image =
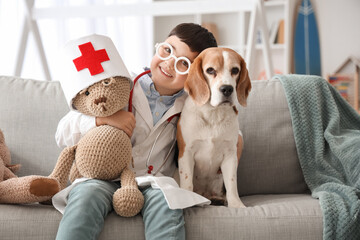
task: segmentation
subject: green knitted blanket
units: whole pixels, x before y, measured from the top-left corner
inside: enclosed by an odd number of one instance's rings
[[[341,240],[360,239],[360,122],[360,116],[341,96],[328,82],[320,77],[303,75],[279,75],[275,78],[280,79],[285,91],[291,115],[295,140],[299,159],[303,172],[305,180],[309,187],[314,198],[318,198],[323,215],[323,239],[337,239]]]

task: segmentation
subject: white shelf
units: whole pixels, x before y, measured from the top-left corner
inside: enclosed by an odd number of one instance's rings
[[[275,0],[273,1],[265,1],[264,4],[265,7],[276,7],[283,6],[285,5],[285,1],[283,0]]]
[[[242,47],[238,45],[219,45],[219,47],[222,47],[229,48],[233,49],[237,51],[244,50],[246,50],[246,45],[242,46]],[[273,50],[284,50],[286,46],[284,45],[286,44],[270,44],[270,49]],[[256,44],[255,50],[262,50],[263,48],[262,44]]]
[[[264,2],[265,7],[268,20],[268,24],[269,30],[273,24],[277,24],[279,20],[284,19],[284,43],[282,44],[270,43],[270,49],[272,50],[273,56],[274,69],[278,71],[280,70],[282,73],[287,74],[291,72],[291,61],[292,23],[293,17],[292,12],[294,1],[290,0],[269,0]],[[258,77],[258,74],[262,72],[262,69],[258,69],[254,74]],[[257,49],[261,48],[258,45],[256,48]]]
[[[286,47],[285,44],[270,44],[270,49],[273,50],[285,50]],[[263,48],[262,45],[263,44],[257,44],[256,47],[257,50],[261,50]]]

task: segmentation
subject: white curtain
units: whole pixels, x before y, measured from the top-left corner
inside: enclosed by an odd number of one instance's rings
[[[49,68],[52,80],[58,80],[63,76],[61,70],[61,63],[59,60],[59,53],[66,42],[70,40],[94,33],[106,35],[112,39],[129,70],[133,71],[150,64],[153,51],[152,47],[153,35],[152,36],[153,23],[151,17],[120,17],[92,18],[68,18],[70,19],[58,18],[38,19],[37,21]],[[0,0],[0,75],[14,75],[17,55],[19,48],[24,21],[25,12],[25,0]],[[34,37],[30,31],[26,49],[21,77],[44,80],[45,76],[42,67],[37,46],[36,47]],[[149,0],[78,0],[74,1],[66,0],[35,0],[34,8],[41,8],[71,6],[84,6],[94,4],[101,4],[105,5],[131,3],[136,3],[140,4]]]

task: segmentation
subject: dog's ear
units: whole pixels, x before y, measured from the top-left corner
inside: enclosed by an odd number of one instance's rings
[[[204,104],[209,100],[210,96],[210,90],[207,81],[204,76],[202,66],[202,53],[195,58],[195,59],[193,63],[191,64],[187,79],[186,80],[184,86],[185,91],[186,91],[196,104],[200,106]]]
[[[247,67],[246,69],[246,64],[243,58],[239,56],[240,57],[240,61],[241,71],[239,77],[238,77],[236,86],[237,96],[239,102],[242,106],[246,106],[247,102],[246,101],[248,96],[251,89],[251,82],[249,77]]]

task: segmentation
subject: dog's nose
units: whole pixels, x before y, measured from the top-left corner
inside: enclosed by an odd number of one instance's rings
[[[232,93],[234,89],[233,88],[231,85],[224,85],[220,87],[220,90],[225,97],[229,97]]]

